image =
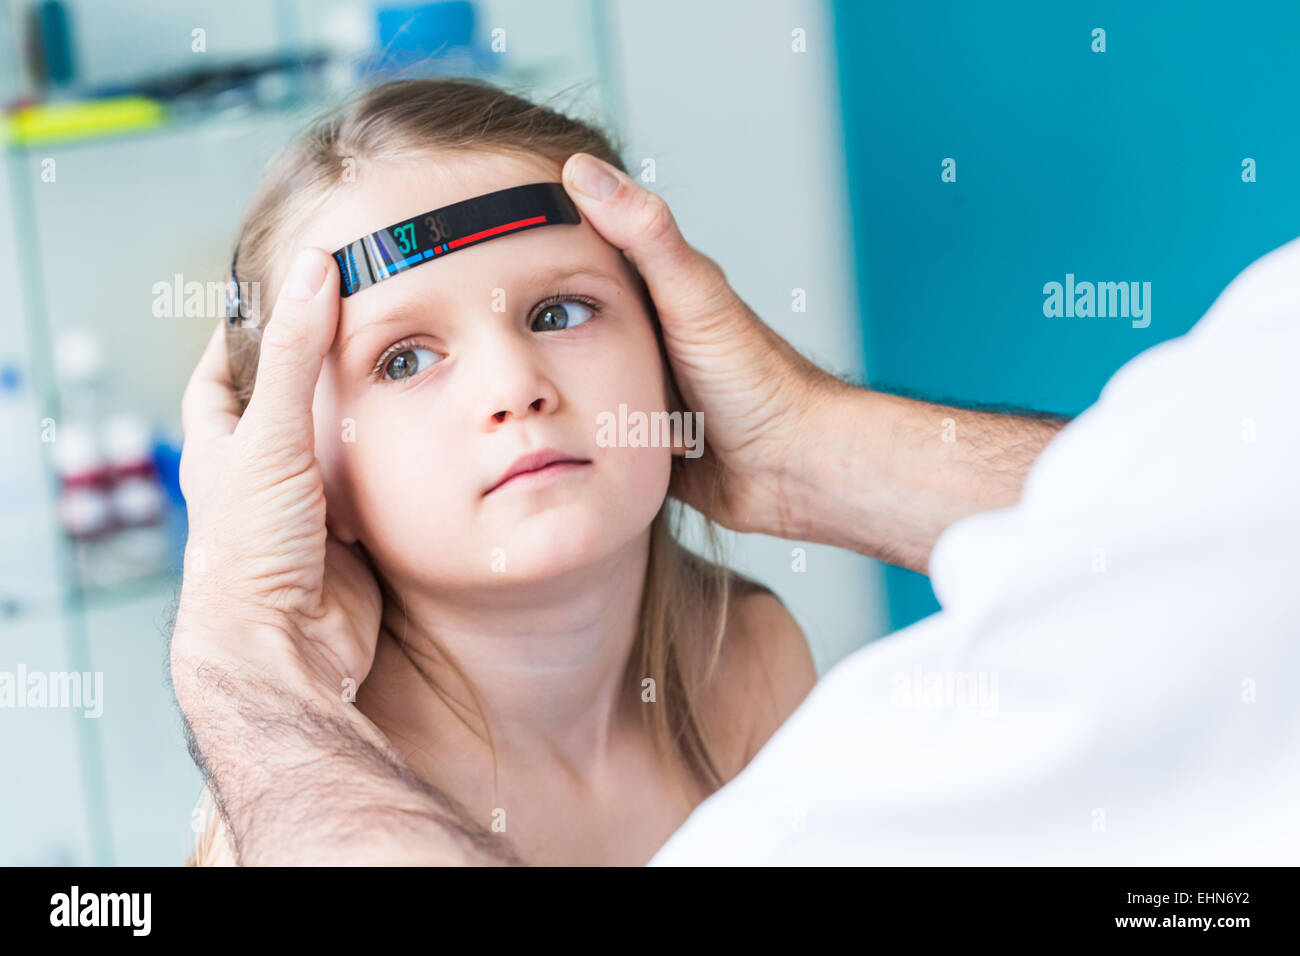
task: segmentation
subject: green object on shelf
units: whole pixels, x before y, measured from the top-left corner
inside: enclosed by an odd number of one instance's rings
[[[166,121],[166,109],[160,101],[140,96],[124,96],[95,100],[57,102],[20,108],[10,115],[5,124],[5,140],[16,144],[25,145],[81,139],[158,126]]]

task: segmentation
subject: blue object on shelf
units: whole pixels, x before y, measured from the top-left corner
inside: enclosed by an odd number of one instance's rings
[[[67,87],[75,78],[74,57],[70,23],[66,6],[57,0],[46,0],[35,11],[39,31],[44,74],[44,78],[54,87]]]
[[[183,568],[185,548],[188,536],[188,515],[179,483],[179,465],[182,449],[173,445],[165,438],[156,434],[153,451],[153,459],[160,482],[172,504],[165,517],[170,553],[169,564],[173,569]]]
[[[378,27],[378,50],[367,67],[369,72],[391,72],[426,63],[430,72],[438,72],[439,65],[461,70],[490,68],[491,57],[484,51],[476,50],[473,44],[476,16],[475,5],[469,0],[444,0],[440,2],[379,7],[376,12]]]
[[[155,440],[153,455],[154,462],[161,484],[172,502],[182,507],[185,503],[179,484],[179,466],[181,450],[162,438]]]

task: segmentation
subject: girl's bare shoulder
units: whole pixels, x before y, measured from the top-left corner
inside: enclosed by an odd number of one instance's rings
[[[751,581],[740,579],[718,667],[716,690],[711,700],[716,725],[721,727],[734,761],[730,776],[740,772],[808,695],[817,681],[817,671],[806,637],[792,614],[773,592]]]

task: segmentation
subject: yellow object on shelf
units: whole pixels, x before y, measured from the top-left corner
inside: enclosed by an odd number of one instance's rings
[[[162,102],[142,96],[124,96],[93,100],[57,102],[24,107],[11,114],[6,123],[6,140],[22,145],[83,139],[157,126],[165,122],[166,112]]]

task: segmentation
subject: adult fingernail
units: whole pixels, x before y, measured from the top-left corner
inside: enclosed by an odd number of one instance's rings
[[[578,190],[591,197],[602,201],[608,199],[618,189],[619,179],[610,165],[596,158],[582,153],[575,162],[572,174],[572,182]]]
[[[293,265],[285,291],[288,298],[298,300],[308,300],[314,297],[321,287],[326,270],[319,254],[311,249],[303,249],[299,253]]]

